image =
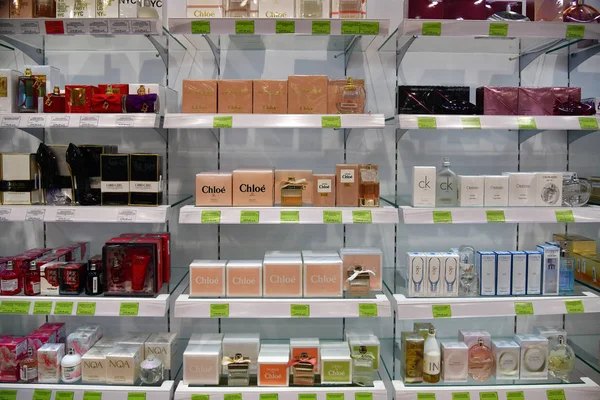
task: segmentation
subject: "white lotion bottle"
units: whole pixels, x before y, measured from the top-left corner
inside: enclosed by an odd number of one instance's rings
[[[81,364],[82,360],[80,355],[76,353],[73,348],[70,348],[68,355],[64,356],[61,361],[61,378],[64,383],[74,383],[80,381],[82,377],[82,369]]]

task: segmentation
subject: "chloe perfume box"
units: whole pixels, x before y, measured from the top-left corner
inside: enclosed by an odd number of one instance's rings
[[[223,333],[193,333],[189,341],[189,345],[196,344],[200,345],[207,344],[217,344],[220,348],[222,341],[223,337]]]
[[[302,354],[305,353],[311,358],[314,358],[316,361],[315,368],[315,372],[318,373],[320,365],[320,343],[318,338],[291,338],[290,341],[291,361],[300,359]],[[291,372],[293,373],[293,369]]]
[[[459,184],[458,193],[459,205],[462,207],[482,207],[484,204],[484,192],[485,178],[482,176],[470,176],[458,175]]]
[[[351,353],[358,353],[361,346],[365,346],[367,348],[367,352],[373,355],[374,359],[373,366],[374,370],[378,370],[379,366],[380,352],[380,342],[377,336],[373,334],[361,334],[353,332],[348,332],[346,335],[346,339],[350,347]]]
[[[427,261],[426,254],[419,252],[407,252],[407,259],[408,277],[407,281],[409,297],[426,297],[427,295],[426,291]]]
[[[298,75],[288,76],[288,114],[327,114],[328,100],[328,77],[324,75],[310,75],[304,76]]]
[[[357,207],[359,200],[358,164],[336,164],[336,205],[339,207]]]
[[[527,294],[526,290],[527,272],[527,253],[520,251],[512,251],[510,252],[512,259],[512,272],[511,295],[518,296]]]
[[[542,295],[559,295],[559,278],[560,256],[560,247],[552,245],[538,245],[536,249],[542,253]]]
[[[129,205],[138,205],[157,206],[162,204],[163,200],[163,166],[162,157],[157,154],[130,154],[130,196]]]
[[[563,174],[561,173],[545,172],[536,173],[536,206],[562,207]]]
[[[556,102],[566,102],[570,99],[577,102],[581,101],[581,88],[571,87],[553,87],[525,88],[521,87],[519,90],[519,115],[533,116],[544,115],[554,115],[554,107]]]
[[[330,1],[322,1],[322,16],[318,18],[330,18],[331,9],[330,8]],[[302,5],[303,1],[296,1],[296,17],[301,19],[302,15]]]
[[[480,279],[480,296],[496,296],[496,254],[491,251],[478,251],[476,257],[476,266],[478,270]]]
[[[445,252],[440,254],[442,263],[441,268],[441,276],[443,277],[442,284],[442,296],[449,297],[458,297],[458,290],[459,258],[458,254],[451,252]]]
[[[476,89],[476,106],[482,111],[483,115],[518,115],[518,103],[519,87],[480,87]],[[504,11],[507,10],[505,6]]]
[[[233,358],[237,353],[242,354],[243,357],[248,357],[251,362],[249,369],[250,374],[256,374],[257,370],[257,364],[260,347],[260,337],[258,333],[250,333],[236,334],[230,333],[232,334],[225,334],[222,343],[222,347],[223,357],[229,357]],[[227,374],[227,367],[223,366],[222,372]]]
[[[347,277],[351,276],[357,266],[361,266],[364,271],[371,271],[375,274],[370,276],[370,290],[375,291],[383,291],[382,284],[382,251],[378,248],[343,248],[338,252],[343,262],[343,275],[345,282],[345,289],[348,289]]]
[[[81,360],[82,372],[82,383],[87,384],[106,384],[106,379],[107,363],[106,356],[112,349],[94,346],[83,355]]]
[[[253,114],[288,114],[288,84],[286,80],[254,80],[253,87]]]
[[[154,333],[148,338],[144,344],[145,356],[146,358],[151,355],[160,360],[164,363],[164,368],[171,371],[172,361],[177,352],[178,344],[177,340],[178,336],[177,333]]]
[[[227,297],[263,297],[263,281],[262,276],[263,264],[263,260],[249,260],[247,261],[228,261],[226,267],[226,276],[227,282],[226,286],[227,290]]]
[[[335,194],[336,196],[336,178],[334,174],[313,174],[313,192],[312,197],[314,206],[319,207],[334,207],[336,203]]]
[[[413,168],[413,207],[435,207],[436,193],[436,167],[430,166],[418,166]]]
[[[294,0],[259,0],[259,18],[294,18],[295,14]]]
[[[548,375],[548,340],[543,336],[531,334],[518,334],[513,336],[515,341],[520,347],[520,379],[547,379]]]
[[[508,204],[510,207],[527,206],[535,206],[536,204],[537,183],[536,178],[536,173],[503,173],[507,175],[509,180],[508,184],[509,190],[509,200]]]
[[[289,347],[286,349],[277,349],[269,350],[265,348],[268,345],[263,345],[258,357],[258,377],[257,382],[258,386],[289,386],[289,374],[290,352]]]
[[[1,165],[0,171],[2,175],[2,204],[7,205],[25,205],[40,204],[42,201],[42,191],[40,188],[40,174],[35,154],[21,153],[5,153],[0,155]]]
[[[10,18],[34,18],[34,0],[10,0],[9,2]]]
[[[101,201],[102,205],[129,205],[129,193],[130,189],[129,182],[129,167],[130,159],[129,154],[101,154]]]
[[[538,295],[542,293],[542,253],[538,251],[525,251],[527,258],[527,295]]]
[[[194,344],[190,343],[183,353],[183,383],[189,385],[218,385],[221,371],[222,352],[220,343]]]
[[[274,196],[275,200],[274,201],[276,205],[281,205],[281,187],[287,182],[289,178],[294,178],[296,182],[302,181],[306,182],[303,188],[302,195],[302,204],[313,205],[313,190],[314,182],[312,170],[280,170],[276,169],[275,172]]]
[[[18,113],[17,103],[20,72],[8,69],[0,69],[0,114]]]
[[[189,297],[223,297],[227,294],[225,290],[226,284],[226,267],[227,261],[213,260],[194,260],[190,265],[190,276]]]
[[[238,169],[234,170],[232,175],[233,187],[233,206],[245,206],[272,207],[274,200],[274,173],[273,169]]]
[[[196,175],[196,206],[232,206],[232,173],[222,172],[205,172]]]
[[[120,3],[113,0],[96,0],[96,11],[95,18],[119,18],[119,9]]]
[[[207,113],[212,114],[217,113],[217,88],[218,82],[215,80],[183,80],[182,86],[183,90],[182,97],[182,113]]]
[[[324,344],[321,345],[321,385],[333,385],[352,384],[352,360],[350,356],[350,351],[347,344],[345,342],[343,346],[327,346]]]
[[[303,297],[343,297],[343,288],[345,279],[343,273],[343,265],[342,260],[338,257],[303,256]]]
[[[303,261],[300,253],[291,252],[287,254],[265,254],[263,265],[263,291],[264,297],[302,297],[303,293],[303,283],[302,279],[303,275]]]
[[[224,18],[223,9],[223,2],[219,0],[187,0],[187,18]]]
[[[337,106],[340,92],[343,91],[347,83],[347,79],[330,79],[328,85],[328,114],[340,114]],[[364,79],[354,79],[354,84],[359,88],[366,92]],[[357,110],[359,114],[365,114],[365,105],[364,103],[358,106],[363,108]]]
[[[509,176],[485,176],[484,201],[484,206],[489,207],[503,207],[508,206],[509,200]]]
[[[441,344],[442,379],[446,382],[467,382],[468,378],[468,348],[466,344],[462,342],[453,342],[443,341]]]
[[[134,385],[138,381],[140,374],[140,366],[142,359],[142,345],[121,345],[115,348],[106,355],[107,366],[106,383],[110,385]]]
[[[511,294],[512,270],[511,266],[512,264],[512,257],[510,252],[502,251],[495,252],[496,256],[496,295],[500,295],[507,296]]]
[[[519,344],[511,340],[494,340],[492,343],[492,348],[496,361],[496,379],[518,379],[520,374],[520,364],[521,348]]]
[[[253,80],[220,80],[218,83],[218,113],[235,114],[252,114],[253,94]]]

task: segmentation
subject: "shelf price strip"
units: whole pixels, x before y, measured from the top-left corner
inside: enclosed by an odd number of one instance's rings
[[[354,224],[372,224],[372,212],[369,210],[361,210],[359,211],[352,211],[353,221]]]
[[[34,307],[33,314],[36,315],[47,315],[51,314],[52,308],[53,303],[50,301],[38,301],[34,302]]]
[[[242,400],[242,394],[240,393],[234,393],[230,394],[224,394],[224,400]]]
[[[221,211],[213,211],[205,210],[201,212],[201,223],[204,224],[220,224],[221,218]]]
[[[315,35],[330,35],[331,33],[331,21],[323,21],[313,20],[312,23],[312,34]]]
[[[524,392],[522,391],[518,391],[516,392],[507,392],[506,394],[507,400],[525,400]]]
[[[83,400],[102,400],[102,392],[84,392],[83,396]]]
[[[508,35],[508,24],[502,23],[490,23],[489,30],[489,36],[498,37],[507,37]]]
[[[74,392],[61,391],[57,391],[55,395],[55,400],[73,400],[74,396]]]
[[[452,214],[450,211],[433,211],[433,220],[434,224],[444,223],[449,224],[453,223]]]
[[[201,20],[197,21],[192,21],[191,24],[191,28],[192,34],[210,34],[211,32],[211,26],[210,21],[204,20]]]
[[[210,307],[210,317],[213,318],[224,318],[229,317],[229,309],[230,305],[228,304],[211,304]]]
[[[568,39],[580,39],[584,38],[585,34],[585,29],[586,29],[585,25],[579,24],[574,24],[572,25],[567,25],[566,30],[566,36],[564,36]]]
[[[0,400],[16,400],[17,392],[16,390],[0,390]]]
[[[326,400],[344,400],[344,393],[326,393]]]
[[[456,392],[452,393],[452,400],[470,400],[470,393],[468,392]]]
[[[29,314],[30,304],[32,304],[28,301],[3,301],[0,304],[0,314]]]
[[[425,36],[441,36],[442,25],[441,22],[424,22],[422,26],[422,35]]]
[[[498,393],[496,392],[480,392],[479,394],[480,400],[498,400]]]
[[[210,395],[200,394],[192,394],[191,396],[191,400],[210,400]]]
[[[505,214],[504,210],[486,210],[486,218],[488,223],[505,223],[506,221]]]
[[[54,308],[54,315],[72,315],[74,303],[73,302],[69,302],[59,301],[61,302],[56,302]]]
[[[302,393],[298,394],[298,400],[317,400],[317,395],[312,393]]]
[[[566,300],[565,303],[567,313],[570,314],[584,313],[585,312],[583,302],[582,300]]]
[[[417,400],[436,400],[436,398],[435,393],[417,393]]]
[[[52,394],[52,390],[47,390],[35,389],[33,393],[33,395],[32,400],[50,400]]]
[[[516,302],[514,303],[515,311],[515,315],[519,316],[530,315],[534,315],[534,311],[533,304],[532,302]]]
[[[574,223],[575,221],[574,215],[572,210],[556,210],[555,213],[557,222],[560,223]]]
[[[306,304],[291,304],[290,307],[290,313],[291,317],[310,317],[310,305]]]
[[[323,213],[323,223],[326,224],[341,224],[342,222],[342,212],[338,211],[324,210]]]
[[[240,216],[240,224],[258,224],[259,222],[260,216],[260,212],[258,211],[254,211],[242,210]]]
[[[76,315],[81,316],[93,316],[95,315],[96,307],[96,303],[94,302],[80,302],[77,304]]]
[[[139,302],[124,302],[120,304],[119,316],[138,316],[139,312]]]
[[[377,304],[373,303],[359,303],[358,305],[359,317],[378,317],[378,311]]]
[[[373,394],[370,392],[356,392],[355,395],[355,400],[373,400]]]
[[[276,20],[276,34],[294,34],[295,32],[295,21]]]
[[[432,314],[434,319],[437,318],[451,318],[452,316],[451,306],[449,305],[432,305]]]
[[[559,389],[555,390],[548,390],[546,391],[547,397],[548,400],[566,400],[565,393],[563,389]]]
[[[581,129],[586,130],[598,130],[599,128],[598,120],[596,118],[592,117],[579,117],[579,122]]]
[[[248,34],[253,35],[255,32],[255,21],[253,20],[241,20],[239,21],[235,21],[235,28],[236,34]]]
[[[276,393],[262,393],[264,394],[260,394],[259,400],[278,400],[278,394]]]

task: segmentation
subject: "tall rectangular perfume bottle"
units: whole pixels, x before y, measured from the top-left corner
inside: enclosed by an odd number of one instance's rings
[[[542,253],[542,295],[559,295],[559,278],[560,256],[560,247],[552,245],[538,245],[536,249]]]
[[[228,18],[254,18],[258,17],[258,0],[226,0],[225,11],[225,16]]]
[[[378,165],[374,164],[369,164],[365,165],[359,165],[359,207],[379,207],[380,186],[379,177]]]
[[[423,382],[423,372],[424,348],[424,342],[425,340],[421,334],[413,332],[401,332],[401,348],[402,352],[401,365],[402,380],[406,383],[419,383]]]
[[[36,80],[32,73],[31,69],[27,68],[24,75],[19,77],[19,85],[18,108],[20,113],[38,113],[38,91],[36,88]]]

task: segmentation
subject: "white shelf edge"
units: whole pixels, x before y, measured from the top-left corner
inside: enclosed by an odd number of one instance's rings
[[[139,113],[131,114],[74,114],[76,113],[55,114],[33,113],[34,114],[20,113],[12,114],[0,114],[0,128],[38,129],[45,128],[68,129],[74,128],[81,129],[110,128],[116,129],[133,128],[149,128],[154,129],[160,127],[160,115]]]
[[[37,18],[35,19],[0,19],[0,35],[16,35],[27,34],[59,36],[64,35],[143,35],[148,34],[155,35],[162,34],[162,26],[159,19],[131,18],[83,18],[73,19],[69,18],[63,19],[59,18],[51,19],[45,19]]]
[[[175,300],[175,318],[210,318],[210,309],[212,304],[229,304],[229,318],[291,318],[290,311],[292,304],[310,305],[310,318],[359,318],[359,304],[377,304],[378,317],[391,317],[391,305],[386,295],[377,293],[376,298],[355,299],[333,298],[217,298],[191,298],[186,294],[182,294]]]
[[[419,128],[419,120],[425,118],[435,118],[436,124],[436,130],[473,130],[471,121],[477,120],[480,124],[481,130],[519,130],[519,118],[534,119],[537,130],[567,130],[571,131],[588,130],[598,130],[596,129],[586,129],[581,127],[580,118],[593,118],[600,127],[600,116],[509,116],[487,115],[431,115],[403,114],[397,116],[398,125],[400,129],[407,130],[429,129],[431,128]]]
[[[22,221],[55,222],[88,223],[92,222],[101,223],[166,223],[168,219],[170,206],[166,205],[156,206],[53,206],[31,205],[0,206],[0,221]]]
[[[249,129],[258,128],[263,128],[292,129],[296,128],[313,129],[323,129],[322,117],[340,117],[341,123],[340,128],[383,129],[385,126],[385,118],[383,114],[364,114],[354,115],[346,114],[342,115],[328,114],[323,115],[319,114],[308,114],[304,115],[300,114],[166,114],[163,127],[166,129],[214,129],[214,117],[232,117],[232,128]]]

